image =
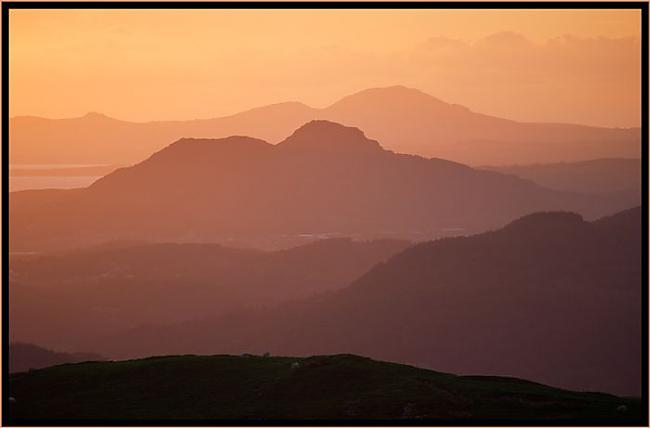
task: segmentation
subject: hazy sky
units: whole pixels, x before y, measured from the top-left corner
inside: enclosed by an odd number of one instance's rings
[[[449,102],[462,104],[476,111],[526,121],[558,121],[610,126],[638,126],[640,121],[640,12],[615,10],[206,10],[10,10],[10,114],[58,118],[80,116],[92,110],[117,118],[137,121],[215,117],[274,102],[297,100],[318,108],[328,105],[341,97],[366,88],[401,84],[420,89]]]

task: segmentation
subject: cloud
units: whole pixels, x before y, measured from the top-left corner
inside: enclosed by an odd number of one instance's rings
[[[486,71],[496,76],[501,80],[505,78],[528,81],[532,78],[542,80],[585,79],[603,81],[622,82],[623,78],[640,77],[640,42],[634,38],[581,38],[569,35],[551,39],[542,44],[535,43],[520,34],[511,32],[500,32],[488,36],[473,43],[436,37],[430,39],[413,52],[414,62],[425,66],[430,65],[469,77]]]
[[[455,88],[447,93],[454,102],[464,102],[477,109],[520,119],[527,117],[538,120],[561,121],[563,113],[568,120],[585,123],[609,125],[619,124],[638,125],[640,118],[640,41],[634,37],[616,38],[599,37],[585,38],[568,35],[552,38],[542,43],[532,41],[521,34],[513,32],[499,32],[472,42],[435,36],[413,48],[407,55],[408,63],[417,69],[419,85],[435,89],[440,96],[447,96],[446,88]],[[512,102],[519,99],[520,105],[513,109]]]

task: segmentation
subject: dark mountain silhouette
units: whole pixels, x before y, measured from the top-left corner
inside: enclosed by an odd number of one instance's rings
[[[647,418],[640,399],[622,398],[595,392],[576,392],[557,389],[521,379],[485,376],[460,376],[378,361],[353,355],[328,355],[305,358],[215,355],[211,356],[183,356],[150,357],[142,360],[74,364],[14,375],[7,381],[13,398],[6,420],[8,425],[41,425],[44,420],[75,420],[79,425],[85,420],[124,420],[153,421],[174,419],[179,422],[203,420],[212,422],[240,420],[256,421],[271,420],[348,420],[371,419],[380,424],[384,421],[396,421],[441,424],[452,421],[506,420],[511,423],[546,420],[554,424],[588,424],[592,422],[641,426]]]
[[[149,154],[182,137],[221,138],[233,135],[249,135],[275,143],[305,122],[315,119],[325,119],[360,128],[392,150],[452,160],[473,165],[496,165],[520,163],[574,161],[608,157],[640,157],[640,128],[619,129],[548,123],[523,123],[472,112],[465,107],[447,103],[415,89],[395,86],[365,90],[347,97],[324,109],[317,109],[295,102],[275,104],[220,118],[200,120],[136,123],[118,120],[96,113],[73,119],[47,119],[35,117],[15,117],[10,120],[10,159],[12,164],[72,164],[95,163],[132,164],[146,158]]]
[[[640,192],[641,184],[641,159],[595,159],[587,161],[572,163],[568,162],[549,164],[516,165],[496,167],[487,166],[480,168],[507,174],[511,174],[534,182],[544,187],[557,190],[587,193],[624,192]]]
[[[75,363],[91,361],[100,361],[105,359],[97,354],[89,353],[76,353],[58,352],[47,349],[28,343],[14,342],[9,345],[9,373],[20,372],[63,364],[70,363]]]
[[[641,286],[641,216],[640,207],[590,223],[573,213],[559,212],[539,213],[524,217],[499,230],[469,237],[447,238],[414,246],[378,265],[346,288],[317,297],[266,309],[231,315],[223,318],[175,325],[135,329],[103,342],[107,355],[136,356],[165,353],[209,353],[270,352],[274,354],[307,355],[326,353],[353,353],[457,373],[517,376],[565,388],[603,391],[626,395],[639,395],[641,391]]]
[[[169,323],[213,317],[245,307],[268,306],[279,302],[305,297],[344,286],[362,275],[373,266],[407,247],[409,242],[387,240],[368,242],[357,242],[346,239],[329,239],[285,250],[273,252],[229,248],[207,244],[139,244],[123,242],[48,256],[17,258],[11,261],[10,313],[12,337],[63,349],[80,349],[95,337],[142,324]]]
[[[591,218],[611,213],[638,203],[638,195],[617,197],[578,194],[548,190],[529,181],[493,172],[476,170],[455,162],[394,153],[384,149],[357,129],[326,121],[311,121],[276,146],[254,138],[234,136],[219,140],[181,139],[133,167],[122,168],[100,179],[88,188],[68,191],[29,191],[12,193],[10,201],[11,251],[32,251],[88,245],[114,240],[134,240],[188,242],[226,242],[230,245],[249,245],[274,248],[295,244],[299,236],[348,236],[365,238],[394,237],[412,240],[429,239],[451,233],[480,231],[500,225],[522,215],[541,210],[571,209]]]

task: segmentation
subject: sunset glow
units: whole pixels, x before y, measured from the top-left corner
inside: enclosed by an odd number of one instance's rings
[[[11,10],[10,15],[10,116],[33,115],[54,118],[78,117],[92,110],[129,121],[180,120],[217,117],[276,102],[299,101],[314,107],[324,107],[349,94],[370,87],[401,85],[417,88],[446,101],[467,106],[472,110],[522,121],[563,122],[615,127],[639,126],[640,13],[630,10],[478,10],[214,10]]]
[[[233,7],[192,9],[129,9],[117,2],[101,3],[106,9],[34,9],[8,1],[1,6],[9,18],[8,83],[7,182],[9,232],[3,245],[9,302],[4,316],[11,342],[5,340],[3,426],[76,425],[277,425],[425,426],[456,425],[647,426],[647,360],[647,307],[642,305],[648,269],[642,249],[647,213],[647,122],[640,117],[646,87],[647,3],[622,2],[619,9],[490,9],[396,9],[379,9],[380,3],[354,3],[363,9],[286,9]]]

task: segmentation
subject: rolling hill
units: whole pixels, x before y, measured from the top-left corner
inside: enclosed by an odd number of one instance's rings
[[[99,337],[137,325],[170,323],[214,317],[249,307],[265,307],[285,301],[303,298],[342,287],[359,277],[372,267],[409,246],[408,241],[386,241],[358,242],[340,238],[323,240],[280,251],[268,252],[246,249],[234,249],[212,244],[175,244],[113,243],[96,247],[45,256],[27,256],[12,259],[10,277],[11,286],[9,312],[13,338],[61,349],[84,349]]]
[[[11,251],[40,251],[93,245],[112,240],[139,240],[159,242],[221,242],[229,245],[275,248],[293,245],[304,236],[347,236],[366,239],[385,238],[424,240],[452,234],[476,232],[499,226],[522,215],[542,210],[572,210],[593,219],[638,204],[638,195],[586,195],[545,189],[529,181],[489,171],[481,171],[450,161],[395,153],[382,148],[377,141],[367,138],[361,130],[326,121],[312,121],[302,126],[279,144],[272,145],[258,139],[234,136],[218,140],[181,139],[134,166],[118,169],[84,189],[13,192],[10,197]]]
[[[218,355],[206,357],[184,355],[115,362],[102,362],[65,365],[11,376],[8,387],[14,400],[9,411],[2,414],[5,424],[38,425],[42,420],[80,423],[93,420],[137,420],[141,422],[162,420],[195,421],[245,420],[252,424],[286,420],[319,421],[372,419],[374,424],[384,421],[402,423],[413,421],[439,423],[462,420],[471,422],[504,420],[513,423],[534,420],[557,424],[589,423],[642,424],[641,400],[620,398],[608,394],[566,391],[515,378],[480,376],[460,376],[378,361],[351,355],[314,356],[309,358],[237,356]]]
[[[447,238],[414,246],[381,263],[347,287],[316,297],[261,310],[254,310],[225,317],[174,325],[141,327],[101,340],[102,354],[121,357],[143,356],[152,354],[269,352],[287,355],[310,355],[328,353],[354,353],[380,359],[439,369],[450,372],[516,376],[564,388],[602,391],[626,395],[639,395],[641,390],[641,286],[641,211],[638,207],[594,222],[586,222],[578,215],[570,213],[539,213],[524,217],[499,230],[468,237]]]
[[[498,165],[579,161],[607,157],[640,157],[640,128],[624,129],[603,128],[566,124],[544,123],[523,123],[473,112],[463,106],[450,104],[415,89],[395,85],[394,87],[368,89],[346,97],[323,109],[316,109],[297,102],[281,103],[258,108],[225,117],[201,120],[136,123],[114,119],[97,113],[90,113],[80,118],[62,119],[48,119],[36,117],[15,117],[10,120],[10,164],[110,164],[129,165],[143,160],[152,153],[163,148],[170,142],[184,137],[205,138],[222,138],[234,135],[248,135],[275,143],[280,141],[305,122],[316,119],[333,121],[364,129],[371,138],[379,140],[390,150],[446,159],[472,165]]]

